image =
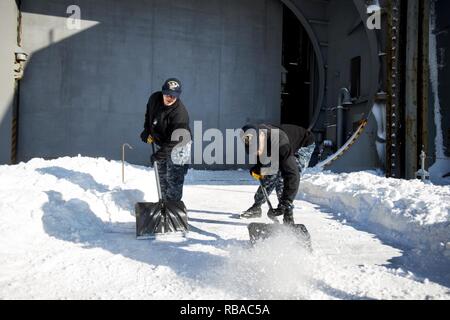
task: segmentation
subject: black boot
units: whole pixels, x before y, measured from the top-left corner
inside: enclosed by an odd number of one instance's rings
[[[296,224],[295,223],[293,216],[293,212],[291,209],[290,211],[285,213],[283,216],[283,223],[286,225],[292,226]]]
[[[261,206],[254,204],[253,206],[241,214],[240,218],[246,219],[261,218],[262,216],[262,211]]]
[[[293,217],[293,209],[294,207],[292,203],[288,200],[281,200],[279,204],[277,209],[274,210],[272,214],[274,217],[283,215],[283,223],[286,225],[294,225],[295,223]]]

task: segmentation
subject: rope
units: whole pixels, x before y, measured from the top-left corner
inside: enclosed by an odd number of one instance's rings
[[[365,128],[368,123],[368,120],[363,120],[359,128],[358,129],[350,139],[348,143],[345,145],[333,155],[326,160],[325,160],[317,165],[319,167],[325,167],[330,165],[334,162],[342,157],[356,142],[359,138],[363,132]]]
[[[17,117],[14,117],[12,121],[12,132],[11,151],[11,164],[16,164],[17,162],[17,121]]]
[[[15,80],[15,96],[13,108],[12,130],[11,135],[11,164],[17,164],[18,135],[18,131],[19,103],[20,80]],[[22,21],[21,4],[20,0],[17,3],[18,14],[17,15],[17,46],[21,47],[22,43]]]

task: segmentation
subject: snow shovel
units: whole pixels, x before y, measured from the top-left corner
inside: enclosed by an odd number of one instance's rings
[[[182,201],[166,201],[162,200],[161,190],[158,169],[158,163],[154,162],[154,168],[158,193],[159,202],[155,203],[138,203],[135,205],[136,221],[136,234],[138,240],[153,239],[160,235],[178,234],[185,235],[189,229],[188,224],[187,209]],[[155,151],[154,145],[152,143],[153,151],[154,153]]]
[[[300,244],[302,246],[310,252],[312,252],[311,240],[310,235],[306,227],[302,224],[288,225],[280,224],[278,220],[275,216],[270,214],[274,211],[273,207],[270,201],[268,196],[267,191],[263,185],[261,180],[259,180],[263,194],[269,206],[269,211],[268,216],[274,223],[270,224],[258,223],[252,223],[248,225],[248,228],[250,239],[251,244],[254,245],[259,241],[263,241],[271,237],[278,235],[283,235],[289,233],[293,233]]]

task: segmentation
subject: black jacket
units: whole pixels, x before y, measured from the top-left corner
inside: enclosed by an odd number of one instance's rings
[[[189,116],[186,108],[180,99],[173,105],[168,107],[164,105],[162,92],[157,92],[152,94],[147,104],[147,109],[145,117],[144,129],[141,135],[141,140],[146,141],[149,135],[151,135],[155,142],[160,148],[155,155],[156,160],[161,160],[169,157],[174,147],[181,142],[181,139],[177,141],[172,141],[172,133],[178,129],[185,129],[191,132],[189,126]],[[190,141],[183,141],[184,144]]]
[[[269,147],[268,154],[270,157],[271,153],[270,147],[271,145],[271,129],[280,129],[279,134],[279,145],[277,146],[279,149],[279,169],[283,178],[284,182],[283,194],[281,200],[287,200],[291,202],[295,199],[298,191],[300,180],[300,175],[299,170],[295,156],[296,151],[303,147],[307,147],[313,144],[315,141],[314,135],[309,131],[301,127],[293,125],[286,125],[276,126],[264,124],[257,126],[261,129],[268,129],[268,141],[267,146]],[[262,166],[259,162],[255,169],[260,170]]]
[[[285,132],[289,140],[290,144],[294,151],[294,152],[298,150],[303,147],[307,147],[315,143],[315,138],[311,131],[301,127],[294,125],[286,124],[282,124],[279,128],[284,132]]]

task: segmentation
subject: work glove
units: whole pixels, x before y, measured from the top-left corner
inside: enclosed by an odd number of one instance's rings
[[[149,135],[146,142],[147,144],[151,144],[155,142],[155,141],[151,135]]]
[[[151,144],[155,141],[154,140],[152,136],[148,134],[146,130],[144,130],[141,134],[141,136],[140,134],[141,139],[144,143]]]
[[[258,166],[254,166],[254,167],[250,169],[250,173],[253,178],[259,181],[263,179],[264,177],[261,173],[261,168]]]

